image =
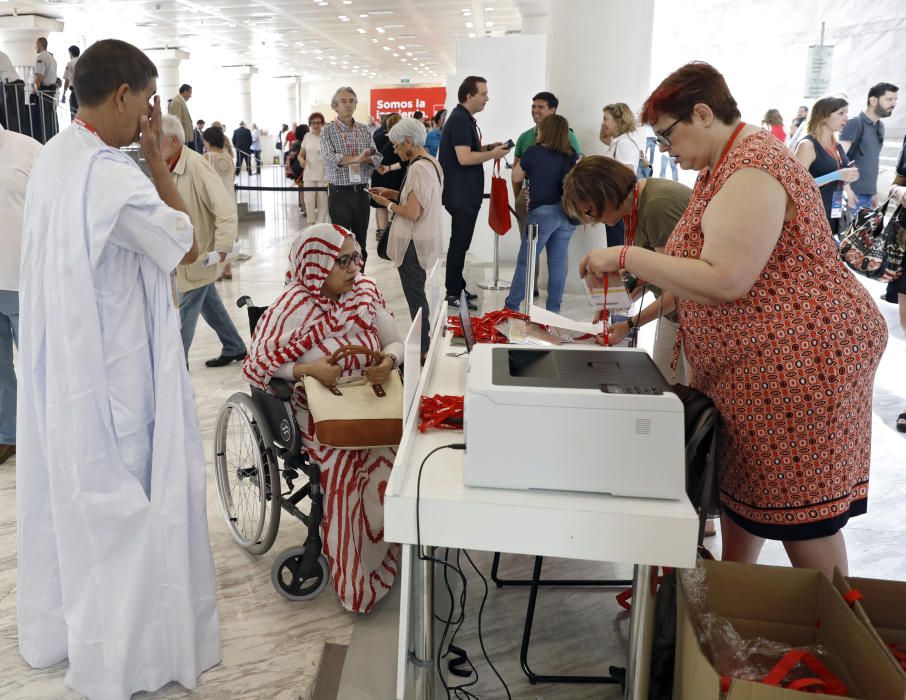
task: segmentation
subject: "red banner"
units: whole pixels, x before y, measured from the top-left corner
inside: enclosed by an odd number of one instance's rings
[[[422,111],[426,117],[432,117],[435,113],[444,108],[446,93],[446,87],[400,87],[396,88],[379,88],[370,90],[370,113],[376,117],[395,112],[410,118],[415,111]]]

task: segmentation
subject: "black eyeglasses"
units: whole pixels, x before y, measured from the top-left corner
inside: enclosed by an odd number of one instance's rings
[[[338,266],[342,269],[348,269],[351,264],[360,264],[363,260],[363,255],[357,251],[355,253],[338,256],[335,261]]]
[[[655,132],[655,137],[658,144],[667,148],[669,148],[672,144],[670,138],[670,134],[677,124],[683,120],[683,118],[679,118],[664,130],[659,133]]]

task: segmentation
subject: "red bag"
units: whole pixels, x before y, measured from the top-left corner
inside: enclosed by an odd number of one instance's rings
[[[500,176],[500,158],[495,163],[492,173],[490,199],[490,206],[488,223],[491,229],[501,236],[511,229],[511,221],[508,191],[506,179]]]

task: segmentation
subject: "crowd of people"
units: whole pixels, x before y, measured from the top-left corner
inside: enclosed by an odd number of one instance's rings
[[[233,186],[242,164],[260,169],[260,133],[241,122],[228,141],[221,123],[193,122],[187,107],[193,88],[183,84],[164,114],[157,96],[157,69],[143,52],[120,40],[102,40],[74,57],[67,88],[77,105],[72,125],[43,144],[0,128],[0,181],[21,249],[21,266],[0,265],[0,443],[0,463],[16,453],[19,561],[17,595],[20,651],[31,666],[44,667],[68,659],[67,685],[89,696],[126,696],[176,680],[191,689],[200,673],[221,659],[213,565],[205,515],[205,460],[186,363],[199,315],[215,330],[224,348],[208,367],[239,362],[250,383],[267,392],[274,377],[293,382],[292,407],[307,452],[322,468],[324,549],[336,594],[347,609],[367,613],[389,591],[399,567],[398,550],[382,540],[383,494],[396,448],[341,450],[318,443],[302,380],[309,375],[327,387],[352,374],[379,385],[400,365],[401,338],[383,292],[365,272],[372,208],[376,213],[379,252],[395,264],[410,313],[429,315],[425,275],[443,255],[444,211],[451,221],[445,276],[446,304],[478,308],[466,282],[466,260],[484,198],[485,164],[514,154],[512,180],[522,241],[506,308],[519,309],[528,265],[525,226],[536,223],[548,266],[547,309],[559,312],[567,276],[632,274],[657,300],[611,326],[606,337],[618,343],[639,325],[659,321],[653,358],[663,373],[710,396],[723,417],[719,448],[722,558],[755,563],[765,539],[782,541],[793,565],[847,573],[844,525],[867,510],[874,374],[887,341],[887,327],[872,298],[838,259],[835,242],[844,206],[877,206],[877,159],[898,89],[885,82],[870,88],[865,111],[849,122],[846,99],[825,97],[797,116],[806,133],[791,152],[779,112],[765,114],[766,129],[744,122],[725,78],[708,63],[688,63],[664,79],[636,114],[622,101],[603,106],[599,138],[606,154],[586,156],[552,92],[537,92],[531,103],[532,126],[514,143],[483,143],[476,118],[490,100],[488,81],[477,75],[463,79],[454,108],[431,117],[390,115],[374,128],[353,118],[359,98],[351,87],[339,87],[331,99],[332,122],[318,111],[285,135],[292,178],[312,188],[302,198],[308,225],[292,242],[284,289],[264,313],[248,348],[227,313],[214,282],[239,232]],[[566,252],[577,225],[605,225],[603,242],[570,271]],[[694,188],[653,174],[650,138],[671,163],[699,173]],[[906,288],[899,279],[888,288],[906,328]],[[151,176],[145,176],[120,148],[138,142]],[[906,150],[890,195],[901,202],[906,189]],[[16,381],[12,368],[12,341],[19,343],[19,425],[15,424]],[[361,345],[367,352],[331,361],[335,349]],[[830,191],[816,186],[814,178],[840,171]],[[423,324],[422,352],[429,351],[428,324]]]

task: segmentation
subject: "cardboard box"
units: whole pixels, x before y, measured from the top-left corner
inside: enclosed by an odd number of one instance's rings
[[[704,569],[708,588],[707,606],[710,611],[730,620],[743,636],[759,636],[794,647],[820,643],[829,650],[827,665],[847,687],[847,697],[869,700],[903,700],[906,696],[906,680],[867,629],[857,618],[830,581],[820,571],[705,561],[698,565]],[[752,681],[733,680],[726,696],[721,695],[721,679],[702,650],[690,619],[687,603],[688,593],[684,588],[681,575],[677,591],[677,646],[673,697],[677,700],[718,700],[723,697],[729,700],[805,700],[816,698],[814,694],[771,686]],[[825,695],[819,697],[834,698],[841,696]]]
[[[864,597],[851,607],[856,616],[866,627],[883,649],[885,653],[890,654],[885,644],[890,643],[906,646],[906,582],[901,582],[849,577],[844,578],[839,571],[835,571],[834,578],[835,587],[844,595],[856,588]],[[891,655],[891,660],[906,679],[906,672]]]

